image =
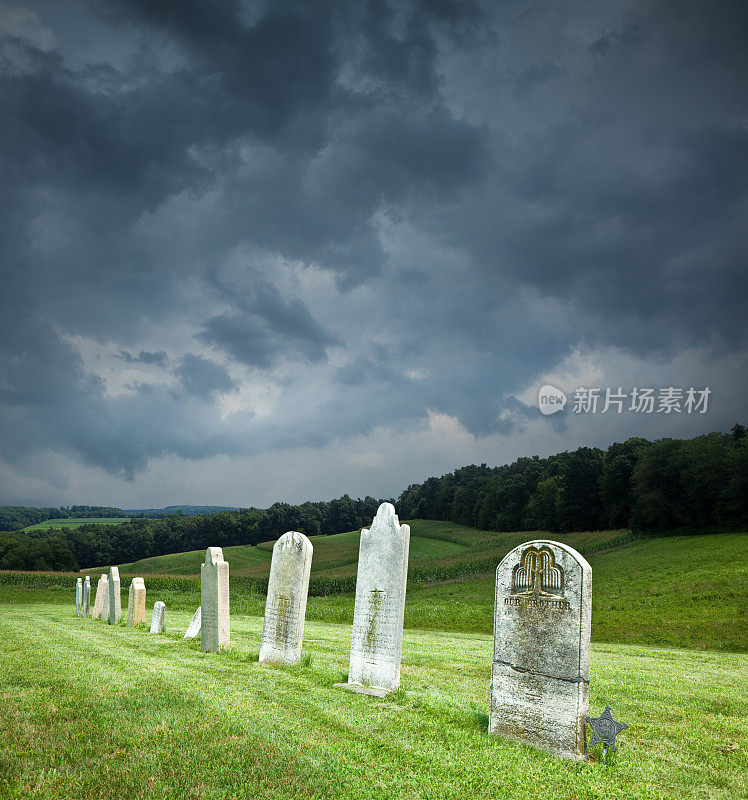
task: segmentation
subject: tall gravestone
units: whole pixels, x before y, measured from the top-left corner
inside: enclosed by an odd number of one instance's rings
[[[403,626],[409,547],[410,529],[407,524],[400,525],[392,503],[382,503],[379,508],[370,529],[363,529],[361,533],[348,681],[346,688],[375,696],[382,696],[399,687]]]
[[[110,570],[108,581],[108,595],[109,599],[108,608],[108,622],[113,625],[118,623],[121,618],[121,600],[120,579],[118,567],[112,566]]]
[[[105,587],[105,592],[102,609],[101,616],[102,621],[104,621],[108,623],[109,619],[110,600],[109,583],[109,579],[107,575],[107,581]]]
[[[145,621],[146,595],[146,589],[143,577],[136,577],[131,580],[128,598],[127,626],[135,626]]]
[[[202,611],[201,607],[198,607],[185,633],[183,638],[194,638],[201,633]]]
[[[106,574],[102,574],[97,583],[97,587],[92,614],[92,619],[98,619],[102,617],[102,614],[106,597],[108,597],[108,593],[107,586],[108,578]]]
[[[82,578],[78,577],[76,581],[75,609],[76,616],[82,616],[82,607],[83,591]]]
[[[157,601],[154,605],[151,620],[150,629],[150,633],[154,633],[159,634],[163,632],[165,619],[165,604],[161,601]]]
[[[91,589],[90,576],[85,576],[83,591],[82,617],[88,617],[90,608],[90,591]]]
[[[489,716],[489,732],[524,741],[562,756],[581,758],[584,754],[585,720],[588,709],[591,613],[591,567],[579,553],[562,543],[544,540],[535,540],[518,546],[505,557],[497,568],[495,598],[494,643]]]
[[[274,544],[259,657],[259,662],[292,665],[300,661],[302,650],[305,615],[313,550],[312,544],[304,534],[297,532],[287,532]]]
[[[229,565],[223,558],[221,547],[207,547],[205,563],[201,565],[201,646],[204,651],[216,652],[230,646],[229,587]]]

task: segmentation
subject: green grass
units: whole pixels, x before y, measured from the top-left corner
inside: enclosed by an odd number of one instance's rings
[[[623,547],[589,557],[593,570],[592,641],[658,645],[741,652],[748,652],[748,534],[716,534],[694,537],[667,537],[634,541]],[[405,617],[405,628],[491,634],[493,623],[494,581],[492,574],[481,578],[421,585],[414,581],[408,583]],[[42,602],[72,602],[75,574],[0,573],[0,602],[20,596]],[[152,575],[146,579],[149,603],[161,598],[171,610],[193,611],[200,603],[199,578]],[[353,617],[354,593],[349,592],[327,596],[309,596],[306,619],[350,625]],[[224,550],[231,567],[231,608],[240,614],[263,615],[266,596],[248,579],[236,575],[231,547]],[[90,570],[94,586],[100,572]]]
[[[66,518],[64,519],[50,519],[43,522],[28,526],[22,530],[27,531],[58,530],[64,528],[74,529],[84,524],[120,524],[127,521],[130,518]]]
[[[350,626],[308,621],[305,636],[306,666],[274,670],[257,664],[262,619],[232,611],[232,651],[218,654],[201,653],[198,643],[181,639],[191,613],[167,609],[165,636],[74,617],[71,607],[33,602],[33,590],[9,603],[0,597],[0,796],[20,798],[263,798],[410,799],[485,798],[571,800],[618,799],[732,800],[746,795],[747,658],[742,655],[619,645],[596,645],[592,649],[590,707],[597,714],[609,703],[617,717],[632,726],[619,735],[620,750],[612,764],[572,763],[485,733],[492,646],[490,635],[406,631],[403,645],[402,690],[381,701],[338,690],[331,685],[347,670]]]

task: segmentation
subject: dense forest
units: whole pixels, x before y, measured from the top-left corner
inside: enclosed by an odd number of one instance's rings
[[[545,458],[529,457],[500,467],[468,466],[408,487],[395,503],[401,519],[421,518],[451,521],[491,531],[542,530],[551,532],[627,528],[642,532],[688,531],[695,533],[748,528],[748,438],[744,427],[736,424],[730,434],[713,433],[688,440],[663,439],[652,442],[637,437],[612,445],[606,450],[584,447]],[[253,508],[190,516],[175,515],[160,519],[132,519],[117,525],[84,525],[74,530],[0,533],[0,569],[72,569],[128,562],[152,556],[218,546],[254,544],[274,539],[288,530],[298,530],[310,536],[348,531],[369,525],[381,501],[370,497],[355,500],[346,495],[336,500],[292,505],[278,502],[268,509]],[[74,505],[66,516],[123,516],[119,509],[99,509],[87,515]]]

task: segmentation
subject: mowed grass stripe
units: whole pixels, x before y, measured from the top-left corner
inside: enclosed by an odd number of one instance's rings
[[[407,631],[403,641],[403,691],[385,703],[331,688],[347,665],[350,626],[307,622],[306,648],[314,653],[312,667],[272,670],[255,662],[261,628],[260,617],[232,617],[232,652],[203,654],[196,643],[180,639],[191,615],[177,612],[167,616],[167,636],[76,618],[55,605],[3,606],[0,621],[2,694],[17,732],[3,728],[0,764],[18,797],[78,797],[82,791],[101,797],[315,797],[358,798],[533,797],[574,798],[737,797],[745,788],[745,656],[617,646],[593,647],[591,703],[598,712],[607,703],[633,727],[622,736],[623,751],[611,767],[563,762],[516,743],[487,736],[484,729],[491,654],[491,636]],[[734,742],[742,749],[722,751]]]

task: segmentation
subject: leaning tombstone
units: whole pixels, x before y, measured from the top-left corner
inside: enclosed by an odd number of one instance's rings
[[[497,568],[495,595],[494,644],[489,713],[489,732],[529,743],[561,756],[582,758],[585,751],[585,722],[588,710],[591,608],[591,566],[578,552],[563,543],[537,539],[511,550]]]
[[[132,579],[129,590],[127,617],[127,626],[135,626],[145,621],[146,588],[142,577],[136,577]]]
[[[164,629],[165,613],[165,604],[161,601],[157,601],[154,605],[151,620],[150,629],[150,633],[154,633],[158,634],[162,633]]]
[[[75,616],[82,616],[82,601],[83,591],[82,578],[78,577],[76,581],[75,609]]]
[[[381,503],[371,528],[361,530],[348,682],[339,686],[362,693],[381,697],[399,687],[403,626],[409,549],[410,529],[407,524],[400,524],[392,503]]]
[[[102,574],[97,583],[97,587],[92,614],[92,619],[98,619],[102,616],[105,600],[108,595],[107,586],[108,578],[106,574]]]
[[[297,532],[287,532],[274,544],[259,657],[259,663],[293,665],[300,662],[302,650],[304,625],[313,548],[312,544],[304,534]]]
[[[120,580],[118,567],[112,566],[110,572],[108,582],[109,607],[108,622],[112,625],[117,624],[121,618],[121,601]]]
[[[82,617],[88,617],[90,608],[90,593],[91,587],[90,580],[90,576],[85,576],[83,593]]]
[[[201,607],[198,607],[185,633],[183,638],[196,638],[201,631]]]
[[[223,558],[221,547],[208,547],[206,551],[205,563],[201,565],[201,604],[202,612],[201,635],[201,646],[204,651],[215,652],[230,646],[229,585],[229,565]]]

